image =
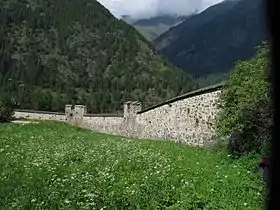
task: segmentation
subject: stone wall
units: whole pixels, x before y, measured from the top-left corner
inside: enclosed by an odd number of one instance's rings
[[[14,117],[18,119],[38,120],[49,120],[62,121],[66,121],[66,118],[65,113],[49,112],[42,111],[26,110],[14,110]]]
[[[176,101],[171,103],[167,103],[159,107],[144,112],[140,112],[137,117],[137,122],[140,130],[138,133],[138,138],[159,139],[169,139],[193,145],[204,145],[210,143],[215,133],[213,127],[215,118],[217,111],[217,99],[219,98],[220,90],[215,90],[217,91],[207,93]]]
[[[123,125],[123,114],[99,114],[101,115],[96,114],[92,115],[88,114],[83,117],[83,123],[80,125],[83,126],[83,127],[91,129],[92,131],[110,134],[121,135],[122,135]]]
[[[187,144],[200,146],[212,143],[215,133],[213,128],[214,124],[214,120],[217,113],[217,101],[219,98],[223,84],[219,84],[214,86],[191,92],[169,100],[157,105],[141,111],[141,102],[126,102],[124,105],[124,114],[86,114],[86,106],[80,105],[66,105],[65,110],[65,114],[60,113],[23,111],[19,110],[15,110],[15,117],[20,117],[30,119],[55,120],[68,122],[86,128],[91,129],[92,131],[138,138],[143,139],[156,139],[171,140]]]

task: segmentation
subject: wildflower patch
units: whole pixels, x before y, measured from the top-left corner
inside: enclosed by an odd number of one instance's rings
[[[65,124],[50,122],[43,122],[38,124],[6,124],[0,125],[0,206],[4,209],[177,209],[260,209],[262,205],[262,198],[263,184],[258,172],[252,166],[255,160],[245,159],[233,160],[222,152],[216,152],[206,149],[190,147],[167,141],[150,141],[132,139],[95,133]]]

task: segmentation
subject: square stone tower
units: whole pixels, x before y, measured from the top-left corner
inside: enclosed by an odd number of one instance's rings
[[[65,104],[65,113],[66,119],[67,121],[71,121],[71,120],[73,117],[73,109],[72,105],[67,104],[66,106]]]
[[[86,106],[82,105],[75,105],[74,107],[71,105],[67,105],[66,104],[65,109],[66,120],[70,122],[75,124],[79,124],[83,122],[83,117],[85,113],[86,115]]]
[[[136,101],[132,102],[133,101],[129,101],[124,103],[124,118],[127,119],[132,118],[137,115],[137,112],[141,111],[142,107],[142,104],[140,102]]]
[[[137,112],[141,111],[142,107],[142,105],[140,102],[136,101],[132,102],[133,101],[129,101],[125,103],[124,104],[124,117],[123,126],[124,130],[123,131],[125,135],[130,136],[134,136],[137,131],[137,121],[136,123]]]

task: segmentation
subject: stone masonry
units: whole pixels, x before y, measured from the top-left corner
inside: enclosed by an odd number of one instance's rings
[[[65,105],[65,114],[57,113],[21,110],[15,110],[15,117],[20,118],[24,118],[40,120],[55,120],[62,121],[90,129],[95,132],[113,134],[144,139],[155,139],[170,140],[196,146],[202,146],[212,143],[215,135],[214,128],[214,122],[217,111],[217,102],[220,96],[222,84],[210,87],[185,94],[144,110],[141,110],[141,103],[128,101],[124,105],[124,110],[123,114],[87,114],[85,105]]]
[[[66,117],[64,113],[47,112],[43,111],[24,110],[23,110],[14,110],[14,117],[18,119],[36,120],[47,120],[62,121],[62,122],[66,121]]]
[[[216,91],[176,101],[142,113],[139,113],[137,117],[137,123],[140,130],[137,137],[142,138],[163,139],[167,140],[169,139],[182,142],[188,144],[201,146],[210,143],[214,135],[214,128],[213,130],[214,121],[217,111],[216,104],[219,97],[220,91]]]
[[[79,125],[83,123],[83,118],[86,113],[86,107],[83,105],[76,105],[74,106],[70,105],[66,105],[65,108],[65,112],[66,120],[72,123],[72,124]]]

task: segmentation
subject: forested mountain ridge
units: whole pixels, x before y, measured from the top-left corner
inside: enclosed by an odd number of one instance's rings
[[[149,106],[163,100],[193,89],[195,84],[192,78],[181,71],[171,66],[155,53],[150,44],[132,27],[122,21],[117,20],[111,13],[95,0],[47,0],[29,0],[25,1],[15,0],[0,1],[0,82],[1,94],[13,91],[16,95],[19,108],[30,109],[36,109],[52,111],[62,111],[66,103],[86,104],[89,111],[93,113],[108,112],[114,112],[120,110],[123,102],[130,100],[137,100],[143,102],[144,106]]]
[[[187,19],[182,23],[163,34],[154,41],[159,51],[175,65],[197,76],[202,76],[210,74],[222,74],[230,72],[237,60],[246,60],[251,58],[257,51],[256,47],[266,40],[266,32],[263,0],[227,0],[210,7],[204,11]]]

